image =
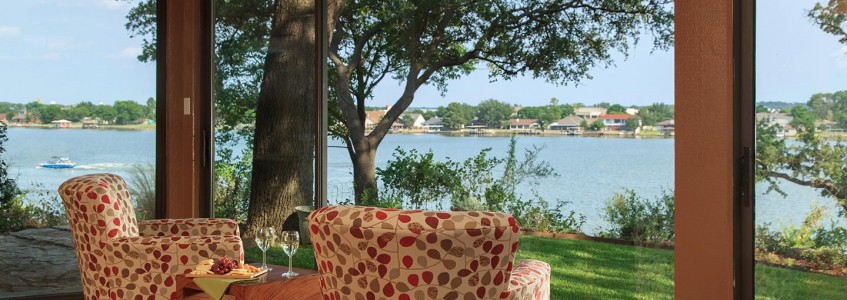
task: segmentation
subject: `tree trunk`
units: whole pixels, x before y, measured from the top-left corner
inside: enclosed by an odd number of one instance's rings
[[[353,160],[355,201],[357,205],[373,205],[378,198],[378,188],[375,175],[375,163],[376,149],[368,145],[362,149],[357,149]]]
[[[315,54],[315,19],[314,2],[310,0],[275,0],[273,24],[256,113],[253,168],[247,226],[243,235],[251,238],[258,227],[270,226],[280,228],[288,217],[294,213],[294,206],[310,204],[313,198],[314,163],[314,106],[316,69],[312,59]]]

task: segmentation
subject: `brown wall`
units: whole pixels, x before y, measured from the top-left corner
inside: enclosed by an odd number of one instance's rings
[[[697,0],[681,0],[675,2],[676,15],[675,76],[676,129],[675,146],[676,239],[675,248],[675,299],[729,299],[733,298],[733,128],[733,19],[732,15],[733,1],[729,0],[701,1]]]
[[[165,199],[166,203],[165,218],[183,218],[199,216],[199,207],[201,162],[197,154],[202,152],[202,137],[198,133],[199,121],[197,117],[198,105],[202,100],[200,86],[201,54],[201,11],[198,7],[201,0],[181,0],[177,1],[165,1],[167,19],[165,32],[166,74],[165,86],[166,92],[166,113],[164,125],[166,129],[165,148]],[[184,98],[190,98],[189,115],[184,112]]]

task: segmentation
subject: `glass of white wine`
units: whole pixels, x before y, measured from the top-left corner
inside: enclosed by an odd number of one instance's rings
[[[258,269],[270,271],[272,269],[266,265],[266,253],[269,247],[274,244],[277,237],[275,231],[273,227],[262,227],[257,230],[255,240],[258,246],[263,253],[262,266]]]
[[[296,252],[299,246],[299,231],[283,231],[280,237],[279,241],[281,245],[284,252],[289,256],[289,260],[288,271],[282,274],[282,277],[294,277],[300,275],[297,273],[292,271],[292,257]]]

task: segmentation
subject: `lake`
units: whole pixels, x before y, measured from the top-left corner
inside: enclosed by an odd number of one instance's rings
[[[569,201],[567,208],[587,216],[584,232],[595,233],[607,224],[601,219],[604,203],[616,192],[631,189],[643,197],[653,198],[661,194],[661,190],[674,188],[674,139],[656,138],[615,138],[560,136],[550,137],[522,136],[518,138],[519,157],[523,149],[535,146],[545,147],[539,156],[540,160],[549,162],[560,176],[541,180],[535,184],[524,184],[519,191],[527,196],[534,190],[547,201]],[[102,172],[109,172],[125,176],[133,163],[153,164],[155,160],[155,131],[52,129],[10,128],[8,132],[9,141],[5,144],[7,152],[3,157],[10,164],[9,173],[25,188],[42,187],[53,191],[64,181],[74,176]],[[448,157],[458,162],[475,155],[485,148],[492,148],[491,156],[504,157],[509,143],[509,137],[453,136],[434,134],[397,134],[387,136],[380,146],[376,164],[383,167],[397,147],[425,152],[431,149],[439,160]],[[757,223],[770,222],[774,224],[800,224],[815,203],[828,207],[831,215],[836,216],[837,208],[833,200],[822,197],[810,188],[784,183],[784,190],[789,194],[785,198],[775,193],[763,194],[767,186],[763,184],[757,185]],[[328,192],[331,202],[352,197],[352,166],[345,148],[330,147],[328,151]],[[60,170],[39,168],[38,164],[46,161],[52,156],[68,156],[78,164],[77,168]]]

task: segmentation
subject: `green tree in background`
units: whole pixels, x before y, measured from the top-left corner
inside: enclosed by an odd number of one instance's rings
[[[668,120],[672,120],[674,117],[673,106],[662,103],[653,103],[652,105],[646,106],[639,109],[638,116],[642,118],[642,124],[648,126],[652,126],[656,123]]]
[[[761,104],[757,104],[759,105],[756,105],[755,112],[758,113],[766,113],[770,111],[771,110],[767,107]]]
[[[818,93],[811,96],[807,104],[814,112],[818,119],[823,119],[837,122],[840,128],[847,129],[847,90],[831,93]]]
[[[592,131],[598,131],[603,129],[606,127],[602,120],[597,120],[593,122],[589,124],[588,124],[587,128]]]
[[[793,118],[790,124],[794,127],[800,129],[811,130],[815,130],[815,114],[806,107],[807,106],[798,105],[789,110]]]
[[[828,4],[816,3],[815,5],[808,13],[808,15],[814,23],[820,27],[825,32],[834,35],[839,38],[840,43],[847,45],[847,1],[841,0],[829,0]]]
[[[149,119],[156,120],[156,101],[154,98],[150,97],[151,98],[148,98],[146,102],[145,113],[147,118]]]
[[[576,82],[586,77],[592,67],[609,65],[612,61],[611,53],[615,51],[628,52],[633,38],[645,34],[655,36],[654,47],[665,50],[672,42],[673,21],[671,1],[662,0],[584,1],[508,1],[502,0],[468,1],[445,0],[429,1],[366,1],[346,2],[343,8],[330,15],[330,20],[339,20],[330,28],[335,28],[329,51],[333,68],[331,82],[348,136],[343,137],[354,166],[354,184],[357,203],[367,203],[370,199],[361,199],[362,192],[369,189],[371,197],[376,197],[377,185],[374,171],[376,152],[390,126],[413,101],[418,89],[427,83],[444,92],[448,80],[458,79],[483,65],[492,79],[509,79],[523,74],[561,84]],[[387,76],[399,80],[404,89],[383,119],[369,132],[365,132],[365,101],[370,98],[374,87]],[[504,119],[494,119],[497,124]]]
[[[116,123],[119,124],[129,124],[134,122],[145,117],[145,107],[139,104],[134,101],[115,101],[113,107],[114,107]]]
[[[621,105],[617,104],[616,104],[609,106],[607,109],[607,114],[617,114],[624,113],[626,112],[626,108]]]
[[[41,120],[44,123],[49,123],[55,120],[59,120],[65,117],[64,110],[63,112],[62,107],[56,104],[52,104],[50,105],[46,105],[40,106],[37,110]]]
[[[474,116],[475,107],[463,103],[453,102],[444,107],[438,107],[438,113],[442,118],[442,122],[449,128],[457,129],[471,122]]]
[[[94,112],[95,116],[101,119],[102,120],[109,122],[114,122],[115,118],[117,117],[117,113],[114,107],[109,105],[105,105],[101,104],[96,107]]]
[[[512,106],[508,103],[493,99],[489,99],[481,101],[477,106],[475,115],[479,120],[483,121],[496,128],[502,128],[503,124],[508,124],[508,121],[513,111]]]

